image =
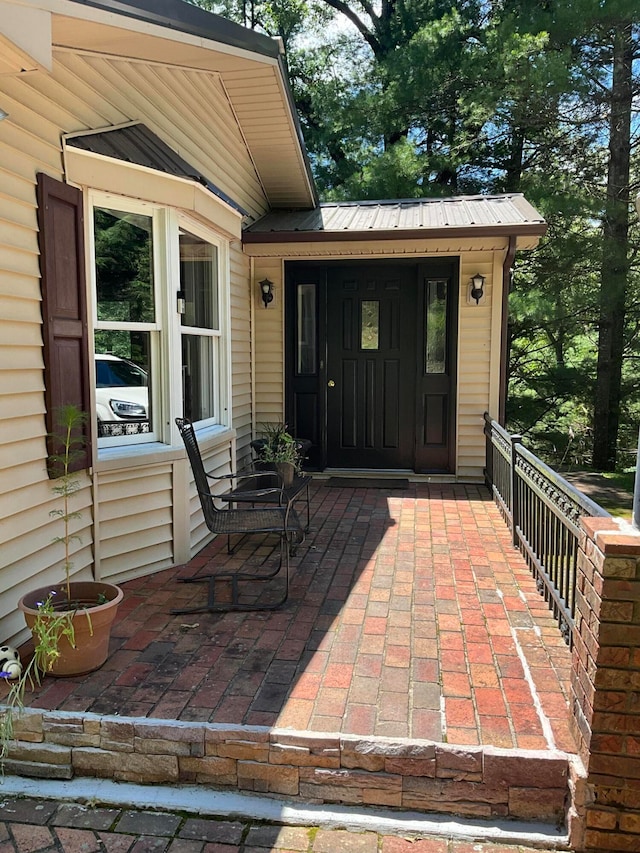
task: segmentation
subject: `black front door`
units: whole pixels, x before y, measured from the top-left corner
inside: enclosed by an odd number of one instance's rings
[[[330,268],[327,278],[327,463],[330,468],[413,469],[414,442],[415,337],[410,331],[414,325],[416,306],[416,277],[414,267],[378,265]]]
[[[297,436],[312,440],[310,463],[313,468],[396,469],[446,473],[454,471],[455,382],[457,261],[446,260],[423,262],[287,263],[286,272],[286,421]]]

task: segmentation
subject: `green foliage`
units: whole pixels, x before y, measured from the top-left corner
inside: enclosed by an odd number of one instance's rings
[[[265,440],[257,451],[257,458],[259,462],[270,463],[288,462],[294,465],[298,474],[301,470],[300,445],[288,431],[285,423],[266,423],[261,425],[261,437]]]
[[[9,751],[10,743],[13,739],[14,714],[24,709],[24,697],[27,687],[32,690],[41,683],[41,673],[50,672],[60,654],[59,649],[59,641],[62,636],[66,637],[71,645],[75,646],[75,636],[72,613],[66,612],[55,614],[51,596],[39,606],[39,614],[36,618],[32,631],[34,642],[34,651],[32,657],[18,679],[12,682],[0,715],[0,772],[4,772],[4,764]]]
[[[291,82],[319,191],[324,200],[407,198],[493,192],[523,192],[549,222],[549,232],[536,251],[519,254],[511,299],[508,426],[526,434],[541,455],[552,463],[571,458],[578,466],[590,462],[594,430],[593,411],[598,375],[610,368],[597,365],[601,291],[605,308],[613,301],[612,252],[604,248],[603,225],[607,220],[606,188],[612,154],[609,147],[615,29],[632,22],[633,54],[632,176],[616,188],[620,197],[639,190],[640,8],[635,0],[565,0],[561,3],[508,0],[489,4],[474,0],[395,0],[374,6],[361,0],[258,0],[197,3],[284,39]],[[620,242],[629,270],[615,288],[625,288],[619,438],[620,465],[624,465],[637,439],[640,405],[637,366],[640,355],[640,236],[637,218],[632,211],[629,233]]]
[[[50,516],[62,520],[63,532],[52,541],[62,543],[64,550],[64,567],[67,601],[71,602],[70,581],[73,564],[71,560],[71,545],[74,540],[79,541],[79,537],[71,532],[71,521],[81,518],[81,512],[71,509],[71,500],[80,488],[80,483],[72,470],[73,462],[82,454],[85,444],[82,430],[88,416],[74,405],[65,405],[56,412],[56,432],[52,437],[59,450],[48,457],[49,465],[57,475],[51,490],[61,501],[61,507],[50,510]]]
[[[52,541],[62,543],[64,550],[64,564],[66,595],[62,611],[59,603],[55,604],[51,595],[37,605],[37,612],[31,630],[34,643],[33,655],[19,678],[12,683],[0,714],[0,769],[4,770],[4,764],[13,735],[14,712],[24,708],[24,696],[28,685],[32,690],[41,680],[41,673],[51,672],[60,655],[60,641],[64,636],[71,646],[75,647],[74,617],[77,610],[71,598],[70,579],[73,566],[71,559],[71,543],[80,538],[71,532],[71,522],[81,517],[81,513],[72,509],[70,503],[73,496],[80,488],[80,482],[71,470],[73,463],[83,451],[85,441],[82,432],[87,415],[74,405],[65,405],[55,412],[56,431],[53,436],[54,444],[59,449],[48,457],[49,468],[57,475],[51,490],[61,501],[62,506],[51,511],[49,515],[62,521],[63,533]],[[85,610],[84,616],[89,620],[89,627],[92,634],[90,614]]]

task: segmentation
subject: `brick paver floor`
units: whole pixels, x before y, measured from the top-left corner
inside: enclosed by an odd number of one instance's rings
[[[111,657],[99,671],[81,678],[46,679],[26,701],[33,707],[160,718],[288,727],[292,729],[421,738],[458,744],[482,744],[508,748],[576,750],[568,728],[569,652],[521,555],[512,546],[508,530],[484,486],[415,484],[404,490],[333,488],[320,479],[313,482],[311,531],[293,558],[290,600],[275,612],[171,615],[171,608],[205,601],[206,585],[177,583],[179,577],[233,568],[257,571],[272,564],[273,541],[252,536],[231,556],[220,536],[185,566],[124,583],[125,598],[115,626]],[[267,598],[276,581],[253,587]]]
[[[344,853],[474,853],[533,853],[533,847],[455,840],[439,837],[409,838],[366,831],[359,832],[303,826],[281,826],[238,819],[201,818],[183,814],[163,813],[42,800],[3,798],[0,802],[0,853]]]

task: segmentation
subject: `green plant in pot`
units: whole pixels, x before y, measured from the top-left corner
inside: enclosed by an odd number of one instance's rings
[[[60,500],[60,505],[49,513],[61,522],[63,532],[53,540],[63,546],[64,560],[64,582],[43,587],[26,594],[18,603],[33,636],[33,654],[17,676],[13,673],[0,673],[3,677],[0,682],[6,685],[0,696],[0,703],[4,706],[0,711],[0,767],[3,771],[13,737],[14,711],[23,709],[25,690],[40,683],[42,675],[68,676],[84,674],[100,667],[107,658],[111,627],[123,594],[119,587],[109,583],[71,580],[73,565],[71,558],[72,542],[80,538],[71,530],[71,523],[82,516],[73,506],[73,498],[81,486],[72,469],[84,445],[82,428],[87,416],[75,406],[65,406],[56,413],[59,430],[53,437],[57,451],[47,459],[55,480],[53,492]]]
[[[73,498],[82,486],[74,471],[74,464],[84,447],[83,425],[87,415],[72,404],[61,408],[57,413],[57,429],[53,437],[57,451],[49,456],[49,466],[55,477],[53,492],[60,500],[60,505],[49,513],[61,522],[63,532],[53,540],[63,546],[64,556],[63,561],[64,579],[62,583],[42,587],[24,595],[18,604],[33,635],[35,670],[60,677],[84,674],[99,668],[107,659],[111,629],[119,604],[123,597],[122,590],[115,585],[99,581],[71,581],[73,565],[71,557],[72,543],[79,538],[72,530],[72,522],[82,516],[73,506]]]
[[[261,425],[261,437],[252,443],[256,454],[256,459],[260,467],[276,470],[282,478],[285,486],[291,485],[295,476],[301,472],[302,460],[300,450],[300,443],[289,433],[285,424],[281,423]]]

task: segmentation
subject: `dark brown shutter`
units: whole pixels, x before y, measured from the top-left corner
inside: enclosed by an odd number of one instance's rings
[[[82,191],[40,173],[37,177],[37,190],[42,299],[45,381],[46,427],[49,435],[60,431],[55,422],[60,406],[72,404],[88,414],[84,429],[85,444],[82,452],[73,461],[72,470],[83,470],[91,465],[91,434],[93,419],[90,412],[89,352],[88,347],[83,210]],[[49,453],[56,452],[49,441]]]

